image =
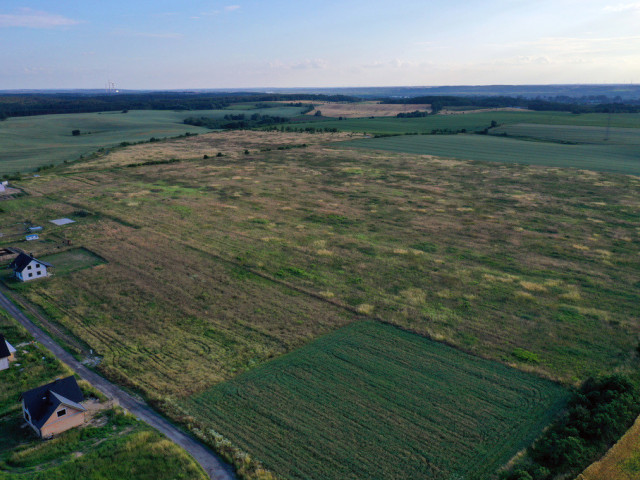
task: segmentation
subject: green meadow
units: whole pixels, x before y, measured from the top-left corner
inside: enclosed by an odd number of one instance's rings
[[[510,124],[491,129],[489,133],[496,135],[502,135],[525,139],[537,140],[567,144],[627,145],[640,145],[640,128],[627,128],[596,126],[572,125],[551,125],[522,123],[523,124]]]
[[[499,162],[574,168],[617,173],[640,175],[640,149],[638,145],[629,142],[636,141],[639,137],[625,133],[627,143],[621,144],[571,145],[554,142],[530,141],[499,136],[466,134],[452,135],[408,135],[354,140],[339,146],[349,145],[353,147],[405,153],[433,155],[442,157],[489,162]],[[589,134],[573,129],[574,137]],[[537,129],[538,133],[544,129]]]
[[[131,110],[127,113],[110,112],[48,115],[10,118],[0,122],[0,174],[33,171],[39,167],[76,160],[82,155],[86,156],[99,149],[118,145],[122,142],[131,142],[148,141],[151,137],[160,138],[182,135],[186,133],[206,133],[209,129],[184,124],[183,119],[192,116],[204,116],[214,118],[222,118],[226,115],[244,113],[248,115],[255,113],[277,116],[295,116],[303,109],[296,107],[275,107],[263,109],[253,109],[240,112],[233,110],[174,111],[168,110]],[[80,130],[80,135],[72,136],[72,130]]]
[[[297,128],[335,128],[342,131],[365,132],[375,134],[430,133],[435,129],[447,129],[455,131],[465,129],[470,132],[483,129],[495,121],[500,125],[527,123],[549,125],[597,126],[604,127],[609,126],[619,128],[640,128],[640,114],[615,114],[610,116],[606,114],[572,114],[567,112],[497,111],[448,115],[431,115],[426,117],[414,118],[381,117],[371,118],[347,118],[343,120],[311,117],[306,123],[302,121],[291,124]]]

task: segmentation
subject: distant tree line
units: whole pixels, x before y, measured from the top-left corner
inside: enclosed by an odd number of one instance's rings
[[[0,121],[9,117],[51,114],[74,113],[86,113],[108,111],[118,111],[125,113],[130,110],[205,110],[227,108],[231,103],[252,102],[271,102],[275,101],[298,102],[305,100],[319,101],[352,102],[361,101],[356,97],[341,95],[289,94],[239,93],[194,93],[153,92],[149,93],[125,93],[113,95],[101,94],[68,94],[64,93],[48,94],[8,94],[0,95]],[[305,104],[299,103],[299,105],[308,108]]]
[[[402,112],[397,114],[397,118],[418,118],[425,117],[429,115],[429,112],[416,110],[417,111],[409,112]]]
[[[284,117],[259,114],[255,113],[249,116],[245,114],[231,114],[225,115],[222,119],[202,116],[200,117],[188,117],[182,121],[186,124],[213,129],[245,129],[268,126],[288,122],[290,118]]]
[[[478,96],[424,96],[408,98],[381,99],[382,103],[393,104],[414,104],[431,105],[433,113],[439,111],[445,106],[452,107],[503,108],[510,107],[541,111],[565,111],[575,113],[640,113],[640,100],[624,100],[619,97],[610,98],[603,95],[576,98],[565,96],[558,96],[551,99],[543,99],[539,98],[529,99],[521,97],[495,96],[482,97]],[[412,112],[408,115],[418,116],[418,112]]]
[[[637,386],[624,376],[613,375],[596,380],[592,379],[587,380],[580,389],[574,393],[567,406],[564,416],[551,425],[527,451],[526,455],[516,462],[512,468],[500,475],[501,480],[547,480],[560,476],[564,478],[573,478],[594,461],[601,457],[630,427],[640,412],[640,393]]]

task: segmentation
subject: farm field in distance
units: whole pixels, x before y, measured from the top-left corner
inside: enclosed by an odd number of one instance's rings
[[[483,454],[493,472],[541,431],[564,391],[540,377],[575,386],[590,376],[616,371],[638,377],[637,357],[639,286],[640,178],[628,175],[504,163],[467,161],[478,147],[462,149],[459,142],[510,142],[529,146],[530,163],[556,153],[561,140],[527,141],[488,135],[423,135],[366,139],[358,132],[320,133],[230,131],[118,149],[17,182],[27,194],[2,203],[2,232],[27,219],[44,227],[40,242],[28,243],[29,251],[62,257],[60,273],[46,280],[13,287],[103,360],[97,368],[110,378],[142,392],[166,414],[186,425],[203,425],[229,437],[284,478],[301,478],[307,474],[266,439],[278,432],[262,417],[251,417],[255,404],[245,396],[237,407],[227,402],[229,390],[257,392],[274,405],[308,387],[322,392],[346,388],[345,396],[358,397],[353,381],[337,382],[341,375],[362,378],[369,370],[372,383],[400,381],[401,376],[419,376],[435,397],[451,393],[427,373],[374,350],[360,373],[345,370],[365,348],[353,346],[378,332],[381,342],[406,354],[435,348],[498,370],[546,391],[548,400],[513,411],[517,389],[484,387],[469,391],[471,402],[495,392],[493,408],[506,408],[523,422],[510,444],[491,443],[501,435],[488,432],[486,448],[457,441],[468,464]],[[513,124],[532,123],[537,112],[493,112],[408,119],[370,119],[395,123],[404,120],[463,122],[485,128],[500,115],[512,115]],[[398,140],[441,142],[444,158],[408,152],[352,147]],[[304,410],[289,409],[290,430],[324,442],[331,432],[325,423],[308,431]],[[404,451],[416,473],[432,467],[435,475],[462,471],[439,451],[426,463]],[[388,398],[379,397],[371,405],[335,404],[329,416],[369,415],[376,403],[387,406]],[[337,463],[308,461],[309,467],[337,478],[345,473]],[[242,431],[259,418],[267,435],[251,443]],[[333,378],[311,375],[298,365],[330,364]],[[393,379],[374,369],[381,355],[400,373]],[[635,117],[621,115],[613,120],[610,132],[629,127]],[[46,221],[67,215],[77,223],[55,228]],[[584,125],[607,121],[607,116],[576,115]],[[28,247],[16,237],[1,237],[0,246]],[[333,340],[344,356],[323,357]],[[636,149],[633,132],[626,132],[623,148]],[[492,411],[505,428],[513,428],[500,409]],[[388,454],[373,440],[367,444],[381,458]],[[544,418],[536,424],[525,410],[530,407]],[[346,447],[318,444],[319,451],[329,451]],[[544,125],[533,134],[554,136]],[[316,119],[308,124],[321,128],[329,121]],[[371,472],[372,464],[351,465]],[[419,336],[448,343],[454,350]],[[208,403],[220,408],[207,414]],[[461,160],[450,158],[457,147]],[[229,417],[244,419],[232,426]],[[200,112],[179,112],[183,118]],[[314,408],[307,389],[307,406]],[[583,136],[567,126],[568,134]]]
[[[599,126],[530,124],[524,123],[520,124],[509,124],[491,129],[489,134],[496,135],[505,135],[512,137],[568,144],[620,145],[640,145],[640,128],[626,128]]]
[[[378,479],[425,478],[440,480],[453,478],[486,479],[537,436],[563,404],[567,391],[550,382],[377,322],[358,322],[323,337],[303,348],[183,401],[186,410],[207,425],[224,432],[235,443],[263,460],[266,467],[288,479]]]
[[[429,134],[435,129],[448,129],[454,131],[465,129],[470,132],[483,129],[491,125],[493,119],[500,125],[528,123],[548,125],[564,125],[605,127],[609,125],[615,128],[640,128],[640,114],[616,114],[611,116],[599,113],[573,114],[565,112],[544,112],[524,111],[520,112],[506,111],[489,111],[473,113],[452,115],[430,115],[425,117],[411,118],[380,117],[376,118],[348,118],[342,120],[312,117],[308,122],[298,119],[291,125],[297,128],[335,128],[342,131],[365,132],[371,134],[399,134],[410,133]]]
[[[109,147],[125,142],[148,141],[151,137],[160,138],[182,135],[186,133],[206,133],[209,129],[184,124],[182,120],[193,115],[220,118],[230,114],[246,113],[251,114],[255,113],[284,116],[298,115],[303,109],[297,107],[276,107],[263,109],[252,109],[245,112],[239,112],[232,110],[209,110],[187,111],[159,110],[131,110],[127,113],[113,112],[46,115],[10,118],[0,122],[0,175],[22,171],[32,171],[39,167],[75,160],[82,155],[86,156],[103,147]],[[72,130],[80,129],[80,135],[72,136]]]
[[[399,113],[405,113],[417,111],[430,111],[429,105],[397,104],[385,104],[377,102],[339,103],[325,103],[315,104],[315,109],[304,115],[310,116],[315,115],[319,109],[323,117],[331,117],[335,118],[342,117],[347,118],[374,117],[394,117]]]
[[[630,129],[626,129],[623,135],[613,128],[611,136],[624,136],[625,143],[616,144],[614,139],[609,145],[604,143],[571,145],[554,142],[530,141],[493,135],[460,134],[456,135],[407,135],[355,140],[348,144],[353,147],[419,154],[425,154],[452,158],[494,162],[515,163],[556,167],[583,169],[636,175],[640,175],[640,129],[632,130],[634,135],[627,133]],[[575,127],[570,130],[570,138],[594,136],[593,131],[581,132],[577,129],[584,127]],[[542,136],[551,128],[544,125],[545,129],[526,129],[530,133],[543,131]],[[505,127],[500,131],[523,132],[523,129]],[[598,127],[597,131],[601,134],[604,129]],[[570,127],[561,127],[566,131]],[[561,133],[554,138],[561,138]]]

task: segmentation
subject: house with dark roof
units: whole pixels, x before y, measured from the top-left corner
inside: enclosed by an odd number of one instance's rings
[[[0,371],[4,370],[9,368],[9,362],[15,360],[15,354],[16,350],[5,338],[1,333],[0,335]]]
[[[48,275],[47,269],[53,266],[46,262],[40,261],[33,257],[33,254],[20,253],[16,259],[8,267],[13,269],[15,277],[24,282],[41,278],[46,278]]]
[[[85,420],[86,409],[82,404],[84,397],[74,377],[70,376],[24,392],[21,396],[24,418],[40,437],[47,438],[83,424]]]

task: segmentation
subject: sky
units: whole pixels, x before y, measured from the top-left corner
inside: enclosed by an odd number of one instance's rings
[[[544,0],[466,0],[338,0],[179,0],[76,0],[0,0],[0,89],[24,89],[103,88],[109,79],[122,89],[147,89],[408,86],[584,83],[640,83],[640,1]]]

